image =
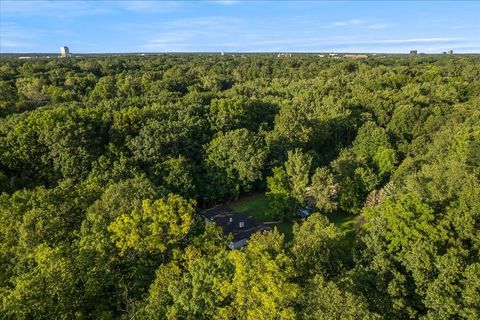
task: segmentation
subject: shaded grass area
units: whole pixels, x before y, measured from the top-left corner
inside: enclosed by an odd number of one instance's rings
[[[335,224],[337,228],[343,231],[345,234],[341,241],[340,241],[339,245],[344,248],[345,252],[346,262],[353,264],[353,260],[352,251],[355,244],[355,228],[354,230],[355,220],[356,216],[343,211],[337,211],[326,215],[330,222]]]
[[[354,232],[354,221],[356,216],[353,215],[346,212],[341,211],[337,211],[326,215],[329,220],[333,223],[341,230],[348,234]]]
[[[267,222],[271,220],[267,214],[269,206],[268,200],[264,194],[257,194],[242,198],[235,202],[228,204],[235,212],[250,215],[260,221]],[[341,211],[334,212],[327,215],[328,219],[346,234],[345,241],[353,245],[355,233],[354,232],[354,224],[355,216]],[[286,241],[290,241],[293,237],[293,226],[294,222],[284,222],[270,226],[277,227],[279,231],[283,233]]]
[[[258,194],[256,195],[248,196],[237,201],[229,204],[230,207],[236,212],[241,214],[245,214],[253,216],[257,220],[266,222],[271,220],[267,215],[269,205],[267,197],[263,194]]]

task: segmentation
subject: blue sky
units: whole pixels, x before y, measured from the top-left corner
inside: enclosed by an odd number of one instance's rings
[[[62,45],[68,45],[73,53],[124,52],[210,52],[221,51],[264,52],[268,51],[309,52],[406,52],[417,48],[420,52],[435,53],[452,49],[458,53],[480,52],[480,2],[468,1],[402,1],[276,1],[159,1],[16,1],[0,0],[0,52],[57,52]]]

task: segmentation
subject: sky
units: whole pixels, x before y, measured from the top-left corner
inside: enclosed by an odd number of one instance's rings
[[[59,47],[65,45],[74,53],[156,52],[361,52],[406,53],[413,49],[427,53],[438,53],[452,49],[457,53],[480,53],[480,2],[472,1],[248,1],[244,0],[202,1],[24,1],[0,0],[0,53],[59,52]]]

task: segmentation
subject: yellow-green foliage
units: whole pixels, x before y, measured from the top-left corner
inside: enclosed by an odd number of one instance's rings
[[[195,201],[191,200],[185,200],[181,196],[170,194],[166,199],[152,200],[143,200],[141,211],[134,211],[129,214],[123,214],[117,218],[108,226],[108,230],[112,233],[112,239],[116,245],[123,252],[129,249],[135,250],[140,252],[144,251],[161,253],[165,251],[169,245],[173,245],[187,236],[193,224],[195,217]]]

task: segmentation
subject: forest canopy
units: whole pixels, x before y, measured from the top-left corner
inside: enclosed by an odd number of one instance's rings
[[[378,56],[360,60],[300,55],[279,58],[273,55],[129,55],[115,57],[41,58],[25,60],[0,57],[0,319],[424,319],[480,319],[480,60],[479,56]],[[254,234],[245,248],[231,251],[220,229],[204,222],[201,210],[255,193],[266,194],[269,218],[294,224],[291,240],[276,228]],[[348,234],[329,220],[330,215],[340,212],[355,220],[355,232]],[[298,211],[307,207],[315,213],[299,220]]]

